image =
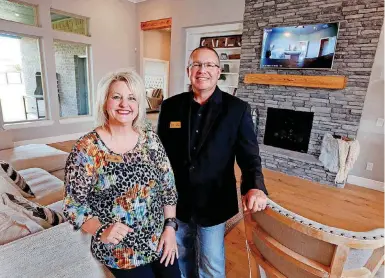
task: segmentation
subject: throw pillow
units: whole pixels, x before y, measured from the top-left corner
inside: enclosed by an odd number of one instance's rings
[[[16,186],[4,177],[0,175],[0,194],[5,193],[9,193],[17,196],[21,196],[21,192],[16,188]]]
[[[3,193],[1,196],[4,204],[17,211],[21,212],[37,223],[44,228],[49,228],[59,224],[65,222],[65,219],[62,213],[57,212],[51,209],[44,206],[39,205],[28,200],[21,196],[15,196],[11,194],[7,193]]]
[[[1,203],[0,204],[0,245],[8,243],[26,236],[43,230],[43,228],[35,222],[33,221],[22,213],[18,212],[7,206]]]
[[[0,160],[0,172],[2,172],[2,174],[0,173],[1,176],[8,176],[15,185],[20,189],[23,196],[28,197],[35,197],[35,196],[30,187],[26,182],[22,176],[7,162],[3,161]]]

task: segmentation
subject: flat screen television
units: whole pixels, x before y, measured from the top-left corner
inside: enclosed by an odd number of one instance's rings
[[[339,22],[334,23],[326,23],[310,25],[306,25],[283,27],[265,28],[263,36],[261,59],[260,67],[264,69],[271,69],[275,68],[288,69],[331,69],[334,57],[339,27]]]

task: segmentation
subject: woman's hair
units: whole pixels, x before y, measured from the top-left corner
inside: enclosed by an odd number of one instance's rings
[[[96,119],[96,127],[100,126],[109,130],[108,121],[108,114],[106,110],[106,105],[108,97],[111,84],[117,81],[122,81],[126,83],[129,89],[134,95],[138,104],[138,113],[137,117],[133,120],[133,128],[139,131],[143,129],[145,124],[146,113],[145,102],[146,102],[145,87],[142,78],[137,74],[135,70],[131,69],[124,69],[109,73],[102,78],[98,84],[97,91],[97,97],[95,109]]]

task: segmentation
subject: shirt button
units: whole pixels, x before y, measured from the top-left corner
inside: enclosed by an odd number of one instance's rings
[[[196,129],[196,133],[199,133],[198,129],[197,131]]]
[[[199,118],[201,115],[202,114],[198,114]]]
[[[196,150],[196,147],[193,147],[193,150]]]

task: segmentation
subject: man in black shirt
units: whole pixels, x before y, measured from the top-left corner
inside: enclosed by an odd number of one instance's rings
[[[183,277],[211,277],[220,278],[225,276],[224,238],[225,222],[238,212],[236,181],[234,171],[235,157],[242,172],[241,192],[243,196],[244,209],[255,212],[265,209],[267,200],[258,145],[254,131],[249,104],[220,90],[216,85],[221,72],[218,54],[213,49],[205,47],[199,47],[192,52],[187,70],[192,86],[192,91],[174,96],[163,102],[158,122],[158,134],[165,148],[174,172],[178,194],[177,213],[177,221],[179,228],[176,232],[179,256],[179,265]]]

